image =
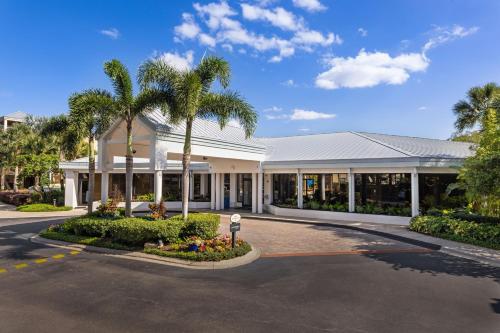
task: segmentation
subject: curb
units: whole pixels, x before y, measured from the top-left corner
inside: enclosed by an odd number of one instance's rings
[[[261,257],[261,253],[260,249],[253,247],[251,251],[243,256],[218,262],[201,262],[184,260],[176,258],[171,258],[158,256],[135,251],[130,251],[111,249],[86,245],[72,243],[56,240],[47,239],[37,235],[30,238],[30,242],[37,244],[41,244],[53,247],[97,253],[120,258],[139,261],[159,264],[164,265],[191,269],[212,270],[233,268],[249,264]]]

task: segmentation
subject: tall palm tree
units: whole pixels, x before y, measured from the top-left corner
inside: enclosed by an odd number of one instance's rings
[[[186,128],[182,162],[183,166],[182,217],[187,220],[188,212],[189,188],[189,169],[191,157],[191,144],[192,128],[195,117],[216,119],[223,129],[230,119],[238,119],[248,137],[252,135],[255,129],[257,121],[257,115],[252,106],[248,103],[236,92],[227,90],[230,80],[231,73],[229,63],[220,57],[209,56],[203,59],[195,69],[179,70],[168,64],[160,58],[148,60],[141,65],[139,71],[139,83],[143,89],[154,91],[159,95],[163,96],[163,112],[167,114],[169,121],[173,124],[184,122]],[[215,81],[219,82],[224,90],[220,92],[212,92],[212,86]]]
[[[134,96],[132,82],[130,75],[127,69],[119,60],[114,59],[104,64],[104,70],[111,80],[114,88],[114,94],[113,98],[115,106],[115,111],[118,116],[125,121],[126,125],[127,140],[126,147],[126,172],[125,215],[129,218],[132,214],[131,206],[132,198],[133,164],[133,143],[132,132],[133,122],[136,117],[152,110],[154,106],[158,105],[159,101],[162,97],[153,91],[143,90],[136,96]]]
[[[70,96],[69,103],[70,112],[67,121],[67,128],[74,136],[68,135],[69,145],[79,142],[85,137],[88,141],[89,180],[88,187],[88,214],[92,213],[94,199],[95,177],[95,139],[101,134],[108,129],[114,112],[114,101],[110,93],[106,91],[97,89],[90,89]]]
[[[500,111],[498,100],[500,97],[500,87],[494,83],[488,83],[481,87],[474,87],[469,90],[467,94],[467,100],[461,100],[454,105],[453,110],[457,118],[455,122],[455,127],[459,133],[466,129],[470,129],[477,125],[483,128],[483,123],[489,109],[495,108],[498,115],[499,109]]]

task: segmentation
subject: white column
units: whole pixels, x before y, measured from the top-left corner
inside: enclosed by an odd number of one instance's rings
[[[221,175],[220,173],[216,173],[214,188],[215,186],[215,208],[216,210],[220,210],[221,208],[221,184],[220,186]]]
[[[301,172],[298,172],[297,175],[297,207],[301,209],[303,208],[303,176]]]
[[[157,170],[155,171],[154,182],[154,187],[155,199],[155,203],[158,204],[161,202],[162,198],[162,179],[163,171],[161,170]]]
[[[3,128],[5,132],[7,129],[7,121],[8,120],[4,119]]]
[[[65,174],[65,205],[71,207],[75,208],[78,204],[77,199],[77,191],[78,173],[76,172],[70,171],[66,171]]]
[[[103,171],[101,174],[101,203],[106,203],[107,199],[108,201],[109,180],[109,172],[107,171]]]
[[[257,213],[257,175],[256,173],[252,173],[252,213]]]
[[[216,175],[215,173],[211,173],[210,175],[211,179],[211,209],[214,210],[216,209]]]
[[[200,174],[200,196],[205,197],[207,193],[206,192],[206,184],[207,174]]]
[[[262,214],[263,212],[263,173],[261,172],[258,173],[257,188],[257,212],[258,214]]]
[[[417,169],[416,168],[412,171],[411,176],[411,202],[412,216],[418,216],[419,214],[419,182]]]
[[[349,168],[348,175],[348,206],[349,212],[354,212],[355,210],[355,176]]]
[[[326,179],[325,174],[321,174],[321,197],[323,201],[326,199],[325,189],[326,185],[325,183]]]
[[[264,203],[268,205],[272,204],[273,202],[273,174],[264,174]]]
[[[189,178],[190,176],[189,183],[189,200],[192,201],[194,200],[194,175],[192,171],[190,171]]]
[[[237,174],[235,173],[231,173],[230,176],[230,206],[231,208],[236,207],[236,203],[237,193],[236,194],[237,188]]]

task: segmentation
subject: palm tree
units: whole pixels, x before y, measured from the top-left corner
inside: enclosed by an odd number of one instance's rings
[[[160,58],[148,60],[139,67],[139,83],[143,89],[151,90],[162,96],[162,111],[167,114],[169,121],[173,124],[184,122],[186,128],[182,162],[183,168],[182,211],[183,218],[187,220],[188,212],[189,188],[189,169],[191,157],[191,144],[192,128],[195,118],[215,118],[223,129],[230,119],[238,119],[248,137],[252,135],[255,129],[257,121],[257,115],[252,106],[248,103],[236,92],[226,90],[229,85],[231,73],[229,63],[222,58],[211,56],[203,59],[195,69],[179,70],[168,64]],[[224,91],[216,93],[211,91],[212,85],[217,79]]]
[[[141,91],[137,96],[133,96],[133,89],[131,77],[127,69],[119,60],[114,59],[104,64],[104,70],[111,80],[114,88],[114,101],[116,114],[125,121],[126,125],[127,138],[126,149],[126,172],[125,215],[129,218],[132,214],[131,206],[132,198],[133,164],[133,147],[132,128],[134,119],[138,116],[152,110],[154,106],[159,105],[162,96],[157,94],[153,91],[145,90]]]
[[[72,145],[76,142],[80,142],[82,138],[86,138],[88,141],[89,181],[88,190],[88,214],[92,213],[94,198],[95,176],[95,139],[101,134],[108,129],[111,121],[114,110],[114,102],[110,93],[106,91],[97,89],[92,89],[79,93],[73,94],[69,99],[70,112],[67,121],[67,125],[68,132],[74,133],[72,137],[69,133],[67,137],[68,140],[67,145]]]
[[[20,162],[21,153],[25,150],[29,140],[31,130],[29,125],[23,123],[19,123],[7,129],[6,136],[6,146],[3,148],[6,148],[6,165],[14,169],[14,181],[13,188],[16,193],[18,190],[18,180],[20,169]]]
[[[489,109],[495,108],[497,113],[498,113],[500,109],[499,107],[498,98],[500,98],[500,87],[494,83],[488,83],[481,87],[474,87],[469,90],[467,94],[467,100],[461,100],[454,105],[453,110],[457,118],[455,125],[456,129],[460,133],[466,129],[470,129],[479,124],[482,129],[485,118]]]

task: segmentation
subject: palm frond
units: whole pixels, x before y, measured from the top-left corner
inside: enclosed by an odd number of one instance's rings
[[[155,88],[159,90],[168,92],[172,90],[174,85],[178,80],[181,73],[161,59],[159,58],[146,60],[139,68],[138,73],[138,82],[142,89],[150,88]]]
[[[128,70],[118,59],[114,59],[104,64],[104,70],[111,80],[114,88],[117,99],[123,106],[127,106],[132,104],[133,98],[133,90],[132,81]]]
[[[208,92],[211,86],[215,80],[218,80],[223,88],[227,88],[229,84],[231,74],[230,67],[228,62],[222,58],[213,56],[208,57],[204,58],[195,70],[199,76],[202,83],[204,92]]]
[[[226,91],[222,93],[210,93],[206,94],[202,97],[198,114],[200,117],[217,119],[221,127],[224,128],[231,119],[238,120],[245,131],[246,136],[249,137],[254,133],[257,123],[257,115],[252,106],[241,97],[238,93],[230,91]]]

